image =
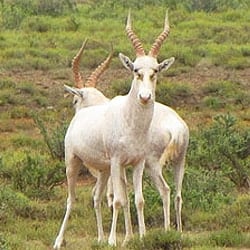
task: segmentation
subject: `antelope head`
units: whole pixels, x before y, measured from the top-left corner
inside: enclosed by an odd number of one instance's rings
[[[87,79],[85,83],[82,78],[79,68],[80,60],[87,43],[87,39],[83,42],[82,46],[75,57],[73,58],[72,63],[72,69],[74,77],[75,84],[74,88],[67,85],[64,85],[65,90],[70,93],[74,95],[73,101],[73,105],[77,113],[81,108],[89,106],[101,104],[107,102],[108,100],[101,92],[96,89],[98,79],[101,75],[108,67],[111,61],[113,53],[113,49],[107,58],[95,69]]]
[[[132,29],[131,24],[130,11],[127,18],[126,31],[128,37],[132,43],[136,53],[136,58],[134,62],[133,62],[126,56],[121,53],[119,55],[120,59],[125,67],[133,73],[134,77],[132,85],[135,88],[137,88],[137,97],[142,104],[146,104],[154,101],[155,96],[155,89],[157,78],[157,74],[163,70],[167,70],[171,66],[175,59],[173,57],[166,59],[160,63],[158,63],[157,58],[160,48],[166,38],[168,37],[169,31],[168,13],[166,12],[165,22],[164,29],[154,42],[148,54],[146,54],[144,50],[141,42]]]

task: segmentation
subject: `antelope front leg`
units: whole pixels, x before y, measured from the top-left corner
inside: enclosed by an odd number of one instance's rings
[[[73,156],[73,157],[68,160],[66,160],[66,171],[68,187],[68,196],[67,201],[66,212],[59,232],[54,244],[53,248],[56,249],[60,249],[63,242],[64,234],[68,221],[71,211],[73,204],[76,198],[75,191],[75,187],[79,171],[80,165],[81,164],[79,160]]]
[[[139,233],[141,239],[145,234],[146,232],[144,218],[144,201],[142,189],[142,181],[144,166],[144,162],[145,161],[141,162],[134,167],[133,176],[133,181],[135,196],[135,203],[137,211],[138,220],[139,228]]]
[[[116,229],[119,210],[122,206],[124,210],[125,225],[126,229],[126,235],[125,239],[128,239],[132,233],[132,225],[130,216],[129,205],[129,200],[126,198],[128,197],[126,187],[126,179],[125,170],[123,166],[120,166],[120,164],[114,161],[111,161],[111,179],[113,186],[114,195],[113,204],[113,214],[111,230],[108,242],[111,246],[112,245],[116,246]]]

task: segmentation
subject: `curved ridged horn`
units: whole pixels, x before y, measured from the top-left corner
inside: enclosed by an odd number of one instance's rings
[[[128,36],[128,37],[131,41],[136,53],[136,56],[144,56],[145,54],[142,44],[139,39],[133,31],[131,27],[131,23],[130,10],[127,18],[126,31],[126,32]]]
[[[75,83],[75,87],[78,88],[82,88],[84,87],[83,80],[80,73],[79,68],[80,61],[81,57],[82,54],[84,49],[85,49],[87,42],[88,39],[85,39],[85,40],[82,45],[82,46],[75,57],[73,58],[72,63],[72,68],[74,76]]]
[[[169,26],[168,15],[168,11],[166,11],[165,21],[164,28],[163,32],[159,35],[152,46],[150,50],[149,55],[153,57],[157,57],[158,54],[161,46],[169,34],[170,27]]]
[[[109,55],[106,59],[106,60],[101,63],[91,74],[88,78],[87,83],[86,81],[85,87],[96,87],[97,83],[97,81],[100,76],[108,67],[111,61],[113,54],[113,47],[111,43],[111,51]]]

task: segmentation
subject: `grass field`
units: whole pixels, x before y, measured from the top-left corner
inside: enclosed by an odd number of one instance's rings
[[[159,54],[159,61],[174,56],[176,61],[169,71],[159,75],[156,96],[156,100],[174,108],[188,124],[191,135],[183,187],[183,217],[184,231],[182,235],[172,230],[167,234],[161,230],[163,226],[163,219],[160,197],[146,176],[144,182],[145,216],[148,233],[141,243],[136,237],[124,248],[120,247],[124,234],[123,217],[119,217],[118,234],[118,249],[246,249],[250,249],[250,185],[249,181],[250,169],[250,42],[250,9],[248,1],[231,1],[218,3],[214,1],[169,1],[167,7],[165,1],[76,1],[14,1],[1,1],[0,28],[0,207],[0,250],[52,249],[64,212],[67,190],[65,182],[63,155],[63,135],[73,115],[71,96],[64,96],[63,84],[73,85],[73,78],[71,70],[71,60],[80,47],[84,38],[90,38],[81,63],[82,74],[84,78],[109,54],[111,42],[114,48],[114,57],[109,69],[104,73],[98,87],[109,98],[119,94],[126,94],[130,87],[131,77],[121,64],[117,56],[120,51],[132,58],[136,56],[125,34],[124,23],[130,7],[134,29],[143,42],[146,49],[149,49],[155,38],[162,30],[165,12],[168,6],[171,31]],[[94,211],[92,207],[91,192],[95,180],[83,171],[84,175],[80,175],[77,189],[78,199],[70,220],[66,233],[67,249],[112,249],[105,244],[99,245],[96,241],[96,227]],[[105,232],[108,237],[111,213],[104,201],[103,210]],[[174,193],[172,168],[164,168],[164,175]],[[134,232],[138,232],[134,204],[131,208]],[[172,195],[171,200],[171,226],[174,230],[174,211]],[[133,195],[131,190],[131,202],[133,202]],[[232,157],[225,157],[225,152]]]

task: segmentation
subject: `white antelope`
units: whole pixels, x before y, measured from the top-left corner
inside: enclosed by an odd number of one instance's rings
[[[138,46],[137,37],[132,33],[129,15],[126,29],[129,33],[129,37],[136,49],[137,59],[133,62],[122,54],[118,55],[125,66],[133,72],[134,76],[130,90],[127,95],[116,97],[106,104],[87,107],[80,110],[76,113],[70,124],[65,137],[65,154],[66,172],[68,184],[68,195],[66,213],[61,228],[54,244],[54,248],[59,249],[63,241],[63,236],[75,196],[75,185],[80,165],[83,163],[86,167],[96,169],[99,173],[94,198],[94,206],[100,205],[100,201],[95,200],[98,192],[102,193],[110,174],[112,182],[114,194],[113,201],[113,214],[111,230],[108,243],[111,245],[116,245],[116,226],[119,208],[124,207],[125,224],[126,232],[125,241],[129,239],[132,235],[132,229],[129,208],[129,202],[126,187],[125,166],[129,165],[133,165],[133,179],[135,195],[135,201],[137,210],[140,236],[145,235],[145,228],[143,212],[144,202],[142,191],[142,177],[145,159],[149,149],[150,141],[150,127],[153,116],[154,109],[155,89],[158,72],[168,69],[174,61],[174,58],[166,59],[162,63],[158,63],[156,58],[163,42],[168,35],[169,27],[168,25],[152,46],[149,55],[145,55],[143,48]]]
[[[83,80],[79,70],[79,65],[82,54],[85,48],[87,43],[87,38],[83,43],[79,51],[72,61],[72,67],[74,78],[75,83],[75,87],[70,87],[65,84],[65,90],[74,95],[73,102],[74,107],[76,112],[81,109],[85,107],[106,103],[110,100],[104,96],[101,92],[96,89],[97,81],[101,75],[108,67],[111,61],[113,53],[113,50],[106,59],[106,60],[99,65],[91,74],[84,83],[84,80]]]
[[[163,202],[164,222],[164,227],[167,231],[170,227],[170,189],[162,175],[162,167],[171,160],[174,168],[175,188],[176,186],[175,194],[176,225],[178,231],[182,231],[181,209],[182,207],[182,198],[181,194],[184,171],[185,160],[189,138],[189,130],[186,124],[178,114],[168,106],[155,102],[154,113],[151,127],[151,144],[149,153],[146,157],[145,168],[159,192]],[[107,196],[109,207],[112,207],[113,191],[110,179],[108,183]],[[103,96],[103,99],[99,98],[97,103],[94,98],[87,105],[95,105],[101,102],[107,102],[107,98]],[[84,100],[80,100],[75,107],[76,111],[85,106]],[[80,58],[81,54],[79,54],[79,59],[75,60],[75,64],[79,64]],[[74,70],[74,75],[78,75],[79,71]],[[171,141],[167,140],[170,133]],[[79,89],[74,89],[74,91],[83,91]],[[80,70],[78,65],[75,69]],[[131,28],[129,32],[131,33]],[[75,93],[71,91],[71,93]]]

